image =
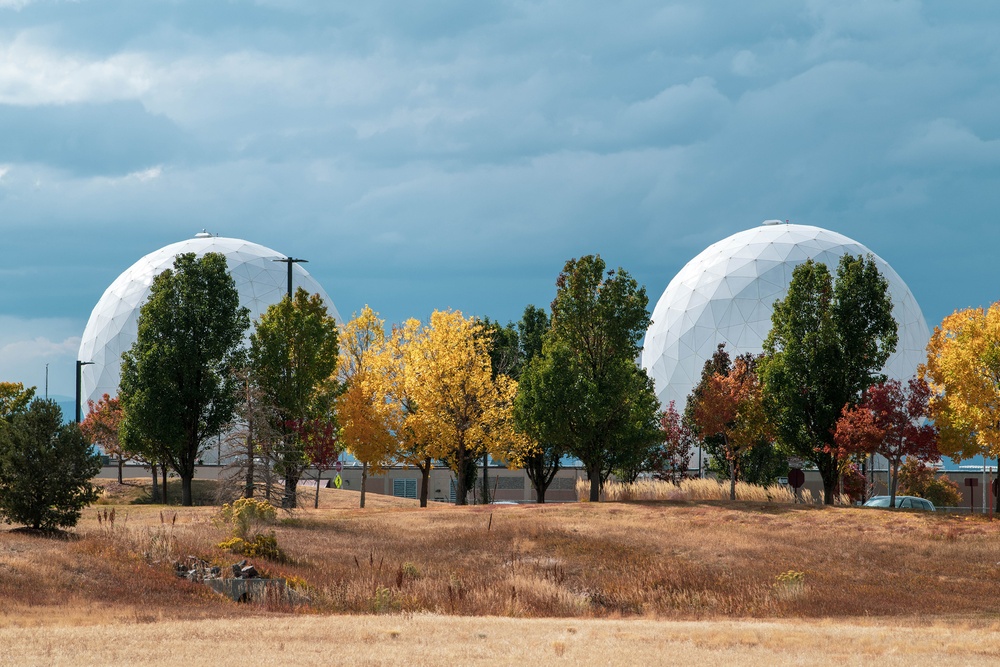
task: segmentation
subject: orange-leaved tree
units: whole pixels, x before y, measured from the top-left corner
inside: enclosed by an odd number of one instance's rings
[[[930,389],[923,380],[916,377],[910,379],[905,388],[897,379],[871,386],[865,393],[862,402],[853,408],[845,406],[837,423],[834,439],[839,451],[836,457],[846,460],[855,455],[879,454],[886,458],[890,466],[890,507],[894,507],[899,469],[905,456],[929,462],[941,459],[937,444],[937,429],[927,421]]]
[[[82,432],[90,443],[100,446],[107,456],[117,458],[118,476],[118,483],[123,483],[123,467],[124,461],[132,458],[132,454],[123,447],[119,437],[119,433],[122,417],[122,412],[118,398],[105,393],[98,402],[88,399],[88,413],[80,426]]]
[[[735,488],[738,472],[736,468],[740,455],[759,443],[771,437],[764,409],[760,383],[755,368],[755,358],[751,355],[740,355],[728,374],[714,373],[694,409],[694,419],[703,435],[717,435],[722,438],[723,452],[730,469],[730,499],[735,500]]]
[[[979,308],[957,311],[943,320],[940,326],[936,327],[927,348],[928,358],[926,365],[921,367],[920,374],[929,384],[933,395],[930,400],[930,412],[939,430],[939,448],[941,453],[958,460],[982,454],[987,457],[1000,457],[1000,303],[995,303],[986,310]]]
[[[384,322],[367,304],[361,312],[341,327],[337,375],[345,390],[337,399],[337,412],[341,426],[341,443],[362,465],[362,480],[360,492],[360,507],[365,508],[367,480],[369,474],[382,474],[393,461],[398,450],[395,432],[394,408],[383,390],[384,385],[377,377],[380,371],[379,357],[385,348]]]

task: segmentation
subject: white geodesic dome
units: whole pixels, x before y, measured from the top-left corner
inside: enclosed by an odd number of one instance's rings
[[[687,397],[698,382],[705,362],[722,342],[732,357],[745,353],[761,353],[763,342],[770,330],[774,302],[786,296],[794,267],[810,259],[825,263],[833,274],[843,254],[872,255],[879,270],[888,282],[899,336],[897,349],[883,368],[887,376],[905,381],[916,372],[918,364],[925,360],[930,333],[918,304],[903,280],[887,263],[863,245],[845,236],[818,227],[767,221],[762,225],[733,235],[710,246],[685,265],[669,284],[654,308],[640,363],[654,381],[657,395],[664,407],[673,399],[682,411]]]
[[[82,397],[85,408],[87,399],[98,400],[105,393],[117,396],[120,377],[121,354],[132,346],[137,338],[137,320],[141,306],[145,303],[154,277],[172,266],[176,255],[193,252],[199,257],[211,251],[225,255],[230,273],[238,289],[241,305],[249,309],[252,326],[271,304],[278,303],[287,293],[287,263],[273,261],[287,257],[265,246],[239,239],[219,237],[202,232],[193,238],[166,246],[143,257],[121,274],[107,289],[93,310],[82,337],[78,359],[93,364],[82,367]],[[340,317],[332,301],[317,281],[298,262],[293,267],[293,290],[301,287],[312,293],[318,293],[324,301],[330,314],[340,323]]]

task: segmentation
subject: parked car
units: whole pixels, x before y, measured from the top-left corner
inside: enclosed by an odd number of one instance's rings
[[[901,509],[909,509],[929,511],[936,511],[935,506],[929,501],[922,498],[911,496],[899,496],[898,494],[895,498],[895,507]],[[890,496],[875,496],[868,500],[863,506],[870,507],[889,508]]]

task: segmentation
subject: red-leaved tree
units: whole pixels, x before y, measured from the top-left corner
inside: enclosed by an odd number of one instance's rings
[[[122,411],[117,397],[111,397],[106,392],[99,401],[88,400],[88,414],[80,425],[81,430],[88,441],[92,444],[99,445],[106,455],[117,459],[118,467],[118,482],[123,483],[123,462],[131,458],[131,454],[125,451],[119,439],[119,430],[122,418]]]
[[[672,399],[660,421],[664,439],[662,445],[656,448],[650,459],[650,468],[656,478],[669,480],[676,485],[680,483],[688,469],[693,450],[694,436],[689,427],[685,424],[681,414],[676,409],[675,403]]]
[[[314,508],[318,508],[319,492],[319,486],[322,473],[335,467],[342,450],[338,430],[332,422],[321,419],[309,419],[305,420],[290,420],[286,422],[286,427],[295,432],[303,448],[304,455],[317,472]]]
[[[837,423],[834,436],[838,456],[878,454],[886,458],[890,466],[890,507],[894,507],[899,466],[905,456],[928,462],[940,460],[937,439],[937,429],[927,421],[930,390],[926,382],[916,377],[910,379],[905,388],[897,379],[868,387],[861,403],[851,409],[845,408]]]

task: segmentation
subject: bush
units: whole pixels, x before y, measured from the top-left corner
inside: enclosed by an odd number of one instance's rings
[[[220,518],[222,522],[230,526],[233,537],[218,544],[218,547],[239,555],[254,558],[265,558],[279,562],[287,560],[287,555],[279,548],[274,532],[263,533],[263,526],[274,524],[277,518],[276,509],[268,502],[252,498],[242,498],[221,507]]]
[[[233,535],[244,540],[251,539],[261,532],[262,526],[276,524],[277,516],[276,508],[266,501],[253,498],[240,498],[232,503],[223,505],[220,511],[220,519],[231,527]]]
[[[62,411],[54,401],[35,399],[25,411],[14,415],[9,423],[0,421],[0,513],[8,523],[20,523],[37,530],[51,531],[76,525],[84,507],[98,499],[98,493],[89,481],[101,470],[101,458],[90,449],[77,424],[63,424]]]
[[[937,507],[956,507],[961,505],[963,501],[958,485],[943,475],[935,476],[934,469],[915,459],[908,459],[900,469],[898,483],[899,489],[898,494],[916,496],[927,499]]]

